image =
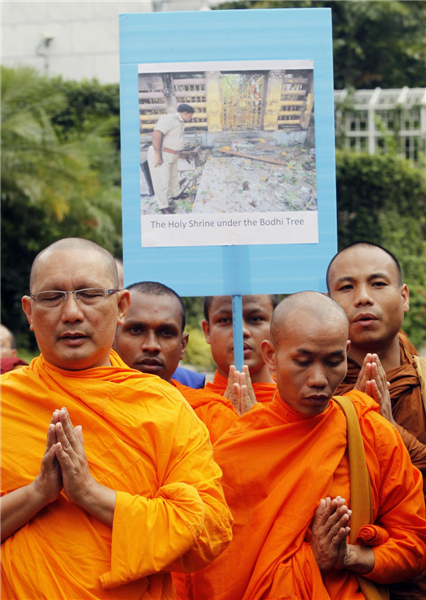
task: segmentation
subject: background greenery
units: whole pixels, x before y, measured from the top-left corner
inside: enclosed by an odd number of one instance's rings
[[[63,81],[60,77],[46,78],[27,66],[15,69],[1,68],[2,127],[1,131],[2,211],[2,296],[1,321],[16,334],[20,354],[27,358],[36,353],[36,345],[20,306],[21,295],[28,292],[30,266],[37,253],[55,240],[68,236],[86,237],[104,246],[116,256],[121,256],[122,247],[121,230],[119,107],[119,85],[102,85],[95,81]],[[340,150],[336,152],[338,226],[339,250],[354,241],[368,240],[389,248],[400,259],[405,280],[410,288],[412,305],[403,325],[413,343],[420,346],[426,343],[426,189],[425,162],[415,165],[395,155],[395,144],[387,143],[388,155],[372,156]],[[335,89],[348,85],[365,88],[379,85],[383,88],[424,85],[426,3],[389,1],[385,2],[328,2],[303,0],[299,2],[250,2],[227,3],[219,8],[243,8],[329,6],[333,12]],[[201,370],[212,368],[211,356],[200,328],[202,316],[202,298],[187,298],[188,329],[191,333],[187,361]]]
[[[383,88],[414,87],[424,87],[426,48],[425,40],[426,20],[426,2],[421,1],[389,0],[384,1],[364,0],[359,1],[289,0],[243,0],[243,1],[219,3],[215,9],[261,9],[326,7],[332,9],[332,17],[334,72],[334,89],[341,89],[348,87],[367,89],[379,86]]]

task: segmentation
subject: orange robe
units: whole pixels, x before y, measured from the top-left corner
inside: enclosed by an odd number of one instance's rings
[[[412,355],[418,352],[401,329],[399,333],[400,355],[401,365],[386,372],[387,378],[390,384],[390,392],[393,415],[396,423],[396,427],[401,436],[408,451],[413,465],[420,470],[423,476],[423,491],[426,500],[426,419],[422,397],[420,382]],[[390,587],[393,600],[426,600],[426,572],[414,580],[394,584]],[[353,389],[359,375],[361,368],[355,361],[348,359],[348,371],[346,377],[336,390],[336,394],[343,394]]]
[[[276,390],[276,383],[259,382],[252,384],[257,401],[262,403],[271,401],[275,390]],[[207,383],[204,389],[209,390],[218,394],[223,395],[227,387],[228,379],[220,374],[216,370],[213,382]]]
[[[2,495],[32,482],[39,471],[46,444],[46,432],[54,409],[66,406],[74,425],[82,425],[89,468],[96,481],[118,491],[112,530],[75,504],[71,504],[63,493],[20,529],[4,541],[1,550],[2,567],[1,599],[97,600],[102,599],[131,600],[172,600],[174,592],[170,571],[191,571],[201,568],[216,558],[228,544],[231,537],[231,517],[223,496],[220,470],[214,462],[208,432],[175,388],[157,377],[129,369],[115,353],[111,351],[111,367],[101,367],[77,372],[61,370],[47,363],[41,355],[28,366],[2,376],[1,432],[2,450]]]
[[[209,431],[212,444],[216,442],[229,428],[237,419],[239,416],[234,409],[231,402],[222,396],[209,390],[204,389],[194,389],[186,386],[173,379],[172,383],[188,402],[202,422],[204,423]]]
[[[268,599],[309,600],[364,600],[354,573],[348,570],[332,570],[321,576],[309,542],[311,521],[322,497],[342,495],[350,506],[350,488],[346,417],[333,400],[323,414],[313,417],[303,416],[295,411],[276,393],[271,403],[259,404],[242,416],[215,446],[215,459],[223,470],[223,485],[228,504],[234,517],[234,537],[229,547],[213,564],[191,575],[190,597],[199,600],[264,600]],[[358,415],[365,448],[372,489],[374,519],[389,536],[383,535],[374,548],[375,566],[367,578],[379,583],[401,580],[418,573],[424,568],[426,560],[426,523],[420,473],[412,466],[407,452],[397,431],[378,414],[375,402],[360,392],[352,392],[351,397]]]

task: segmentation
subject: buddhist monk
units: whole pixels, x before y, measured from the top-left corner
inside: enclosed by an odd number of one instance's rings
[[[241,416],[215,446],[215,459],[222,468],[225,495],[234,518],[234,537],[230,545],[215,563],[192,575],[191,596],[197,600],[264,600],[271,599],[312,600],[362,600],[370,597],[359,589],[405,579],[422,571],[426,560],[426,523],[420,472],[413,467],[399,434],[392,425],[379,414],[377,404],[362,392],[350,392],[350,398],[333,399],[334,390],[345,376],[349,325],[344,311],[331,299],[315,292],[303,292],[287,297],[275,310],[271,326],[271,339],[262,343],[264,361],[275,374],[278,388],[271,403],[259,403],[249,412]],[[359,434],[358,453],[348,453],[348,422],[338,400],[347,400],[354,417],[350,425],[352,434]],[[351,531],[352,522],[359,519],[359,509],[370,511],[369,502],[359,505],[369,493],[368,478],[371,484],[371,520],[357,530]],[[351,482],[363,468],[366,478],[365,491]],[[350,459],[356,468],[349,468]]]
[[[6,373],[22,366],[26,366],[28,364],[18,357],[17,354],[15,339],[11,331],[2,324],[0,324],[0,352],[1,374]]]
[[[206,340],[211,347],[212,355],[217,367],[213,382],[206,385],[207,389],[223,395],[231,400],[234,406],[241,401],[235,390],[234,384],[241,386],[246,385],[248,397],[244,405],[251,406],[258,402],[266,402],[271,400],[276,387],[275,382],[264,361],[260,346],[263,340],[269,339],[270,324],[273,311],[278,303],[278,296],[272,295],[249,295],[242,298],[243,314],[244,365],[241,375],[234,366],[233,343],[232,302],[232,296],[216,296],[204,298],[204,318],[202,325]]]
[[[170,288],[158,282],[140,282],[128,287],[131,297],[131,305],[123,325],[118,325],[113,348],[127,365],[144,373],[156,375],[171,384],[178,389],[207,427],[213,444],[223,434],[238,417],[229,400],[209,390],[189,388],[172,378],[178,364],[184,357],[189,337],[189,333],[184,333],[186,320],[185,308],[181,298]]]
[[[116,265],[109,252],[87,240],[70,238],[56,242],[36,256],[31,273],[30,294],[22,299],[23,308],[42,353],[29,366],[2,376],[1,418],[2,498],[1,599],[18,600],[172,599],[175,595],[170,571],[192,571],[207,565],[227,547],[231,536],[231,519],[220,484],[221,472],[213,460],[209,434],[178,391],[161,379],[129,369],[111,348],[117,324],[123,324],[131,297],[127,290],[119,290]]]
[[[405,312],[409,311],[409,291],[407,285],[402,282],[401,268],[396,258],[388,251],[374,244],[361,242],[350,246],[336,255],[329,265],[327,279],[330,295],[345,311],[349,319],[351,347],[349,352],[348,373],[338,392],[354,388],[367,354],[376,354],[378,363],[383,367],[390,385],[390,392],[392,403],[392,414],[398,430],[408,445],[413,442],[413,436],[424,445],[426,441],[426,416],[424,406],[426,402],[426,381],[423,385],[423,399],[422,395],[422,368],[426,371],[426,360],[419,358],[416,363],[399,335]]]
[[[354,388],[365,391],[365,379],[367,370],[374,371],[375,379],[382,378],[390,383],[390,395],[384,397],[380,407],[381,413],[397,428],[410,454],[413,464],[426,476],[426,360],[414,357],[400,332],[405,313],[409,310],[409,288],[403,283],[401,268],[396,257],[385,249],[372,243],[360,242],[349,246],[334,257],[328,268],[327,281],[330,295],[345,311],[349,320],[351,347],[349,352],[348,373],[336,392],[343,393]],[[393,587],[392,593],[395,598],[426,598],[426,575],[414,582],[406,582],[402,585]],[[373,386],[369,395],[375,396]],[[423,489],[426,495],[426,479]]]
[[[6,328],[3,324],[0,324],[0,358],[11,358],[17,356],[17,352],[14,337],[10,330]]]

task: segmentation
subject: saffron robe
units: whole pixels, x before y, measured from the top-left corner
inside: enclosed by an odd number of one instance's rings
[[[420,470],[423,476],[423,491],[426,500],[426,418],[424,408],[426,404],[426,398],[422,399],[421,388],[417,370],[412,355],[412,345],[407,336],[401,330],[399,334],[400,354],[401,365],[386,372],[387,379],[391,385],[390,392],[393,416],[396,422],[396,427],[401,436],[408,451],[413,465]],[[426,600],[426,572],[416,579],[394,584],[390,587],[392,600]],[[354,361],[348,358],[348,369],[346,377],[338,387],[336,393],[343,394],[353,389],[362,367]]]
[[[229,428],[237,419],[239,415],[234,409],[231,402],[222,396],[204,388],[202,389],[194,389],[186,386],[173,379],[172,383],[188,402],[202,422],[205,424],[210,434],[211,443],[214,444]]]
[[[271,401],[276,388],[276,383],[259,382],[252,384],[254,393],[258,402],[262,403]],[[228,385],[228,378],[221,375],[216,371],[212,382],[207,383],[204,389],[209,390],[218,394],[223,395]]]
[[[78,371],[65,371],[52,366],[41,355],[28,366],[2,376],[1,434],[2,448],[2,495],[32,482],[37,475],[45,449],[47,429],[54,409],[66,406],[74,426],[82,424],[87,458],[91,473],[99,483],[118,491],[112,530],[75,504],[71,504],[63,494],[2,543],[2,599],[96,600],[100,599],[139,600],[168,600],[175,597],[170,571],[192,571],[205,566],[221,553],[231,538],[231,518],[220,483],[221,471],[214,462],[208,431],[174,387],[157,377],[129,369],[115,353],[111,352],[111,366]]]
[[[238,419],[236,423],[215,445],[215,459],[222,468],[225,496],[235,520],[233,541],[221,556],[211,565],[191,576],[190,598],[198,600],[312,600],[364,600],[364,595],[359,591],[355,574],[349,570],[333,570],[321,575],[309,542],[311,538],[310,526],[321,498],[343,496],[350,508],[350,483],[347,450],[347,423],[343,412],[333,400],[321,415],[307,417],[295,411],[276,393],[271,403],[259,404]],[[374,522],[389,534],[373,547],[376,565],[366,577],[379,584],[401,580],[421,572],[426,562],[426,523],[420,472],[413,467],[400,437],[395,428],[378,414],[378,405],[369,397],[355,391],[350,394],[359,419],[371,481]]]
[[[211,443],[214,444],[230,427],[235,422],[239,416],[234,409],[231,402],[223,396],[206,389],[194,389],[184,385],[176,380],[172,380],[172,383],[188,402],[196,414],[206,426],[210,434]],[[181,573],[173,573],[173,582],[175,586],[178,600],[188,600],[185,581],[186,577]]]

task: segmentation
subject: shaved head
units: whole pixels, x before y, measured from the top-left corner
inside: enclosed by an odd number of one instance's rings
[[[388,250],[381,246],[380,245],[365,241],[359,241],[351,244],[336,254],[332,259],[329,264],[326,275],[327,288],[330,292],[330,274],[332,270],[332,267],[337,258],[348,251],[361,247],[362,248],[377,250],[377,249],[383,251],[384,254],[391,258],[394,264],[398,278],[398,282],[401,287],[402,283],[402,272],[400,264],[396,257]]]
[[[105,274],[111,278],[112,287],[119,287],[119,281],[116,263],[114,258],[107,250],[95,243],[89,240],[81,238],[64,238],[52,244],[40,252],[36,257],[31,268],[30,283],[30,292],[32,293],[33,289],[38,273],[40,264],[52,254],[55,252],[68,252],[79,251],[94,252],[98,253],[103,260],[105,267]]]
[[[280,338],[286,335],[287,326],[290,316],[294,313],[307,313],[315,317],[318,322],[323,323],[329,320],[335,322],[340,320],[346,329],[349,329],[349,323],[345,312],[338,303],[327,296],[317,292],[311,291],[306,291],[290,295],[281,301],[274,311],[271,324],[271,343],[276,346]]]
[[[262,349],[265,361],[269,368],[275,375],[278,389],[282,399],[296,411],[308,417],[314,417],[325,411],[336,388],[346,375],[347,367],[347,356],[350,345],[348,340],[349,324],[344,310],[330,298],[316,292],[308,291],[291,295],[283,300],[274,311],[271,327],[271,341],[262,341]]]
[[[6,328],[2,323],[0,326],[0,358],[7,358],[12,357],[17,355],[15,340],[13,335],[10,330]]]

